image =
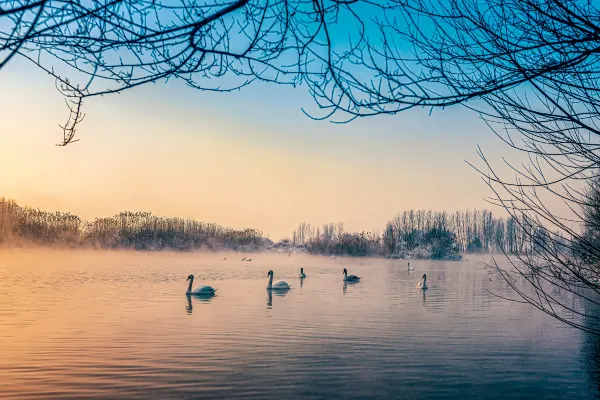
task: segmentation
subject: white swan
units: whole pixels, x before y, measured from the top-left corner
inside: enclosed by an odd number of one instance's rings
[[[273,272],[271,269],[268,273],[269,281],[268,285],[266,289],[269,290],[287,290],[291,288],[291,285],[284,281],[278,281],[277,283],[273,284]]]
[[[344,275],[344,279],[342,279],[346,282],[358,282],[360,279],[360,277],[353,275],[349,275],[347,274],[347,270],[345,267],[343,271]]]
[[[190,281],[188,288],[185,295],[207,296],[211,296],[215,295],[216,290],[209,286],[203,285],[194,287],[192,290],[192,286],[194,278],[194,276],[193,275],[189,275],[187,279],[188,280]]]
[[[410,271],[414,269],[415,268],[411,267],[410,263],[408,263],[408,271]]]
[[[422,280],[417,283],[416,287],[419,289],[424,289],[422,290],[428,289],[428,287],[426,281],[426,274],[423,274]]]
[[[304,271],[302,267],[299,275],[298,275],[300,279],[306,278],[306,273],[305,275]]]

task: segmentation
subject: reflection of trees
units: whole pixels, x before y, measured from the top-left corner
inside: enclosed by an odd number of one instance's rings
[[[600,335],[598,335],[584,331],[581,333],[582,337],[581,356],[586,372],[587,371],[590,387],[594,389],[595,398],[600,398]],[[589,331],[596,332],[600,330],[600,324],[599,319],[585,318],[583,323]],[[596,317],[600,317],[600,311],[595,307],[587,305],[588,310],[584,311],[586,315],[592,315]]]
[[[600,396],[600,337],[597,335],[593,335],[583,332],[584,337],[582,349],[583,350],[582,359],[588,374],[590,387],[594,388],[596,398]]]

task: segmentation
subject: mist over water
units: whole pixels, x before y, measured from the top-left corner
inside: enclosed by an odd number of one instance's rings
[[[598,398],[598,359],[588,349],[600,347],[596,339],[570,328],[524,304],[508,302],[488,293],[513,297],[506,282],[482,269],[474,258],[459,262],[410,261],[415,271],[407,272],[406,261],[255,254],[154,253],[93,251],[1,250],[0,255],[0,397],[11,398],[335,398],[559,398],[580,399]],[[206,299],[185,296],[188,274],[195,274],[194,285],[207,284],[218,289],[216,298]],[[267,295],[267,272],[273,269],[276,281],[282,279],[293,285],[291,291]],[[361,277],[361,283],[345,285],[342,281],[342,269]],[[414,288],[423,273],[427,273],[429,289],[424,293]],[[302,281],[296,276],[303,266],[308,277]],[[252,262],[240,261],[247,255]]]

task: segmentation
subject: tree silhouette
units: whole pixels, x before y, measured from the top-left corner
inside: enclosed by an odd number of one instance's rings
[[[411,98],[411,102],[433,106],[463,105],[476,111],[488,122],[488,126],[510,147],[527,155],[530,161],[522,165],[509,165],[514,177],[504,176],[479,150],[484,167],[478,168],[493,192],[490,201],[505,208],[511,216],[509,229],[524,232],[524,240],[512,243],[513,234],[507,235],[511,269],[494,265],[521,298],[541,310],[569,324],[594,333],[600,332],[584,320],[597,317],[580,303],[598,306],[598,264],[593,257],[578,257],[577,254],[599,254],[598,242],[589,239],[590,218],[589,210],[597,207],[590,193],[597,179],[600,165],[599,141],[600,79],[600,15],[597,3],[589,1],[560,0],[408,1],[403,3],[408,29],[390,29],[392,35],[404,38],[413,45],[414,60],[421,80],[413,79],[412,84],[425,89],[423,93],[399,89],[401,100],[407,99],[402,94],[417,93],[417,99]],[[573,294],[574,302],[564,303],[558,292]],[[391,113],[400,108],[376,99],[378,104],[386,104]],[[536,251],[522,251],[523,243],[531,243]],[[566,211],[560,212],[559,201]]]
[[[351,17],[355,13],[349,4],[317,1],[215,0],[193,1],[181,0],[1,0],[0,5],[0,70],[16,57],[25,58],[56,78],[58,88],[66,96],[70,114],[64,128],[63,145],[74,142],[77,125],[83,120],[82,103],[85,98],[118,92],[149,83],[176,78],[184,80],[189,86],[203,90],[228,91],[239,88],[257,80],[287,84],[316,83],[330,73],[343,56],[334,53],[330,39],[329,25],[337,25],[341,18]]]

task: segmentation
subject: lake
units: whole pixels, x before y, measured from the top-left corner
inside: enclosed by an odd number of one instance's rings
[[[415,271],[407,272],[406,261],[255,254],[145,253],[110,251],[0,250],[0,398],[88,398],[236,398],[327,399],[403,398],[408,399],[490,398],[519,399],[544,398],[584,399],[598,398],[600,379],[600,340],[568,327],[525,304],[503,300],[489,293],[514,298],[506,282],[486,270],[471,256],[460,262],[411,261]],[[195,274],[195,284],[208,284],[219,290],[211,300],[186,297],[187,275]],[[268,270],[274,270],[275,280],[284,279],[293,286],[287,293],[268,296],[266,289]],[[360,283],[343,285],[342,268],[362,278]],[[425,271],[430,289],[422,293],[414,287]],[[303,266],[308,277],[302,282],[296,277]],[[239,261],[245,256],[253,258],[251,262]]]

